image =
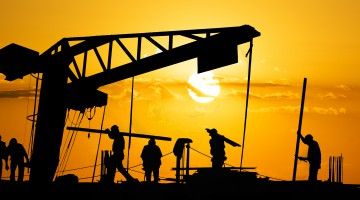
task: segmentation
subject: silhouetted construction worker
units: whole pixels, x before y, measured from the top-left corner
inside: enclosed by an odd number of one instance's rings
[[[313,138],[314,137],[310,134],[309,134],[304,137],[302,135],[299,131],[298,134],[300,137],[303,143],[306,143],[304,144],[308,145],[308,153],[307,157],[299,157],[300,160],[307,161],[309,162],[309,175],[308,180],[314,182],[312,181],[317,181],[317,177],[318,171],[321,167],[321,153],[319,145]]]
[[[125,143],[123,135],[121,135],[119,131],[119,127],[117,125],[113,125],[110,130],[108,134],[110,138],[114,140],[113,143],[112,148],[113,154],[110,158],[109,163],[109,175],[113,181],[115,177],[116,168],[117,169],[118,169],[121,174],[125,177],[127,181],[136,181],[125,169],[123,166],[122,162],[124,158],[124,152],[123,154]]]
[[[151,182],[151,174],[153,173],[154,178],[154,182],[157,183],[159,182],[159,170],[161,163],[161,161],[162,153],[160,149],[156,144],[155,139],[151,138],[148,143],[148,145],[145,145],[142,151],[141,156],[141,157],[143,161],[143,165],[145,173],[146,182]]]
[[[6,163],[6,168],[8,171],[7,155],[7,151],[5,142],[2,141],[1,135],[0,134],[0,181],[1,183],[2,175],[2,170],[3,162],[2,160],[4,159]]]
[[[30,164],[28,156],[25,149],[22,144],[18,143],[16,139],[14,138],[12,138],[9,143],[7,150],[7,155],[10,156],[10,181],[13,182],[15,181],[15,172],[17,167],[18,169],[18,182],[22,182],[23,180],[24,174],[24,170],[25,166],[29,167],[29,163]],[[26,159],[26,163],[24,162],[24,158]]]
[[[212,156],[212,160],[211,158],[212,164],[212,168],[217,169],[221,169],[224,164],[225,160],[227,159],[225,155],[225,137],[219,134],[218,133],[216,129],[206,129],[206,130],[209,134],[211,138],[209,142],[211,147],[210,152]]]

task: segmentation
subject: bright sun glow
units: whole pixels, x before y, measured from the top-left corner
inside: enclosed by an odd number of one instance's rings
[[[188,84],[188,92],[190,97],[197,102],[202,103],[208,103],[214,100],[216,96],[220,95],[220,87],[218,79],[214,79],[214,73],[210,71],[199,74],[193,74],[189,77]]]

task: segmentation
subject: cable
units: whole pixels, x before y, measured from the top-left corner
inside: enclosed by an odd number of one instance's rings
[[[89,179],[93,177],[94,176],[89,176],[91,177],[87,177],[77,178],[80,180]],[[97,175],[94,177],[98,177],[102,175]]]
[[[98,145],[96,153],[95,162],[93,171],[93,175],[92,182],[94,181],[94,177],[97,164],[97,159],[100,146],[102,133],[100,133],[98,144]],[[102,119],[100,130],[104,129],[103,128],[103,124],[105,117],[106,110],[106,106],[105,104],[104,109]]]
[[[31,146],[32,140],[31,134],[30,132],[30,137],[28,146],[27,153],[28,155],[32,155],[31,154],[30,150],[32,145]],[[28,114],[29,110],[30,94],[27,98],[26,114],[27,116]],[[25,118],[24,134],[28,133],[27,132],[26,127],[26,120],[29,120],[28,117]],[[29,77],[28,91],[29,90],[30,92],[31,84],[31,77]],[[25,137],[27,135],[24,135],[24,139]]]
[[[73,135],[75,131],[72,131],[71,136],[69,140],[69,142],[68,140],[68,136],[69,138],[70,132],[67,136],[65,141],[65,145],[68,142],[66,149],[65,148],[64,150],[65,146],[63,146],[62,153],[62,157],[59,164],[58,168],[59,170],[57,171],[61,171],[62,167],[64,164],[70,144],[71,141],[73,137]],[[75,118],[76,113],[75,111],[73,118],[71,122],[72,125]],[[77,119],[76,121],[76,125],[77,124],[79,120],[80,115],[80,111]]]
[[[247,86],[246,101],[245,112],[244,121],[243,138],[242,145],[241,158],[240,165],[240,169],[241,171],[243,160],[244,151],[245,143],[246,129],[247,123],[248,105],[248,104],[250,88],[251,69],[252,61],[253,43],[253,40],[251,40],[250,43],[250,47],[246,55],[246,58],[249,54],[248,72]]]
[[[142,163],[129,167],[129,169],[131,169],[142,165]],[[172,154],[172,152],[168,152],[170,153],[167,153],[161,157],[165,157],[171,154]]]
[[[37,100],[38,92],[39,80],[41,80],[40,77],[40,73],[37,73],[37,77],[36,77],[31,74],[36,80],[35,94],[34,101],[34,105],[32,117],[32,125],[30,137],[30,140],[28,148],[28,155],[31,155],[33,150],[34,137],[35,133],[35,125],[36,121],[35,117],[37,116],[36,110],[37,106]]]
[[[195,149],[191,147],[189,148],[193,150],[196,152],[209,158],[213,158],[212,157]],[[223,163],[226,165],[233,167],[236,167],[232,165],[227,163]]]
[[[63,165],[62,170],[59,171],[64,171],[68,162],[73,146],[74,145],[77,134],[77,132],[73,131],[73,132],[70,139],[69,143],[63,157],[62,163]],[[82,120],[84,116],[84,115],[83,113],[79,122],[79,118],[81,113],[79,112],[77,123],[77,126],[80,126]],[[70,146],[70,151],[69,149]],[[61,170],[61,165],[60,168]],[[75,135],[75,137],[73,136]],[[74,140],[73,138],[74,137]]]
[[[133,111],[133,98],[134,94],[133,96],[134,90],[134,77],[132,77],[132,85],[131,96],[130,113],[129,130],[129,134],[133,133],[132,132],[132,127]],[[127,170],[129,169],[130,157],[131,137],[132,139],[131,134],[128,138],[128,144],[127,161]]]
[[[272,180],[285,181],[289,181],[287,180],[281,179],[267,176],[259,174],[258,172],[257,175],[267,178],[274,179]]]
[[[195,149],[191,147],[189,148],[193,150],[196,152],[205,156],[209,158],[213,158],[212,157]]]
[[[63,145],[60,152],[61,152],[60,154],[61,156],[59,157],[61,157],[59,165],[59,169],[60,167],[61,165],[62,167],[62,164],[64,156],[64,152],[65,150],[63,149],[67,148],[64,146],[66,145]],[[77,111],[75,111],[71,121],[69,123],[72,125],[75,118],[76,112]],[[68,133],[64,141],[64,144],[66,144],[68,141],[70,133]],[[69,110],[68,112],[70,112]]]
[[[84,169],[94,167],[94,165],[91,165],[87,166],[81,167],[69,169],[61,171],[59,172],[63,172],[72,171]],[[98,164],[97,166],[101,165],[102,164]]]
[[[70,155],[67,157],[66,163],[65,161],[65,165],[63,169],[64,171],[66,167],[69,160],[72,149],[75,143],[75,142],[77,135],[78,132],[75,132],[75,136],[69,152],[68,154]],[[84,116],[84,114],[83,114],[80,120],[79,125],[79,127]]]
[[[168,153],[167,153],[161,157],[165,157],[173,153],[172,151]]]

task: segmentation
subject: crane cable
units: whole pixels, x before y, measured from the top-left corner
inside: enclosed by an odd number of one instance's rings
[[[76,124],[74,124],[74,120],[76,115],[76,112],[74,112],[72,119],[68,122],[72,125],[70,126],[76,126]],[[60,154],[61,156],[60,157],[62,158],[64,154],[65,148],[66,148],[65,145],[62,145],[61,147]],[[65,122],[66,125],[69,119],[70,111],[68,108],[67,112],[67,116]],[[64,139],[64,144],[66,144],[69,138],[69,135],[71,134],[67,134],[65,140]],[[61,164],[61,160],[63,159],[60,159],[60,161],[59,165]]]
[[[62,152],[61,155],[62,155],[60,160],[59,167],[58,166],[59,170],[58,170],[59,172],[62,168],[64,164],[65,159],[66,161],[66,156],[67,156],[71,141],[73,137],[74,131],[73,131],[69,140],[69,135],[71,134],[67,134],[67,136],[64,143],[65,144],[69,143],[67,144],[69,145],[64,145],[61,152]],[[76,113],[75,111],[72,119],[70,123],[73,125],[77,126],[79,120],[80,114],[79,112],[78,116],[76,120],[76,122],[74,125],[75,115],[76,117]]]
[[[190,148],[190,149],[202,155],[211,159],[212,157],[202,152],[191,147]],[[231,167],[236,167],[227,163],[225,163],[223,164],[227,165]]]
[[[30,139],[28,147],[28,155],[32,155],[34,141],[35,129],[35,125],[36,121],[35,117],[37,116],[36,110],[37,106],[37,100],[38,94],[39,80],[41,80],[40,76],[40,72],[39,74],[38,72],[36,77],[32,74],[30,75],[36,79],[35,90],[34,101],[33,114],[28,116],[27,117],[28,120],[32,122],[31,130],[30,135]]]
[[[59,166],[59,171],[64,171],[68,162],[73,146],[74,145],[77,134],[77,131],[73,131],[70,138],[69,142],[65,151],[63,154],[63,156]],[[84,116],[84,113],[82,113],[82,116],[80,111],[76,122],[76,126],[80,126],[81,123]],[[80,115],[81,115],[81,118],[80,117]],[[80,119],[79,121],[79,117]],[[74,115],[75,117],[75,114]]]
[[[92,183],[93,183],[95,175],[96,165],[97,167],[97,162],[98,154],[100,146],[102,133],[100,131],[100,135],[99,137],[97,149],[95,159],[94,170],[93,168]],[[103,123],[105,118],[106,108],[106,104],[104,107],[102,119],[100,130],[103,130]]]
[[[133,110],[133,98],[134,94],[133,96],[134,90],[134,77],[132,77],[132,83],[131,96],[130,113],[129,131],[130,137],[129,135],[128,142],[129,140],[128,144],[127,161],[127,165],[126,169],[128,172],[130,160],[130,154],[131,140],[132,126]]]
[[[246,54],[246,58],[249,54],[248,72],[247,88],[246,99],[245,115],[244,120],[243,138],[242,145],[241,157],[240,166],[240,170],[241,170],[243,162],[244,151],[245,143],[246,129],[247,121],[248,105],[249,93],[250,87],[251,69],[252,60],[253,44],[253,40],[251,39],[250,43],[250,47],[247,53]]]
[[[63,168],[64,171],[66,167],[70,157],[72,150],[73,146],[74,146],[78,131],[77,133],[77,131],[73,134],[75,135],[73,141],[72,139],[72,143],[67,157],[65,164]],[[84,116],[84,114],[82,114],[80,121],[79,121],[78,125],[79,127],[81,123]]]

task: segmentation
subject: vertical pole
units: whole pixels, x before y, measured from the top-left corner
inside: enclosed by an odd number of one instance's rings
[[[190,177],[189,176],[189,170],[190,156],[190,145],[188,142],[186,146],[187,150],[187,154],[186,167],[186,178]]]
[[[331,173],[332,173],[332,176],[331,174],[332,178],[331,182],[335,182],[335,156],[333,156],[332,159],[332,169],[333,169]]]
[[[249,96],[250,84],[251,72],[252,56],[253,44],[253,40],[251,40],[250,43],[250,48],[246,56],[249,54],[248,74],[247,86],[246,103],[245,111],[244,124],[243,134],[242,147],[241,155],[240,166],[240,172],[242,168],[242,167],[244,151],[245,143],[246,130],[247,120],[248,102]]]
[[[337,180],[337,158],[338,157],[334,156],[334,181],[336,184]]]
[[[133,102],[134,84],[134,77],[132,77],[132,84],[131,97],[130,114],[129,134],[133,133],[132,132],[132,127],[133,109]],[[130,156],[131,138],[132,140],[131,134],[129,137],[127,157],[127,165],[126,169],[127,171],[129,170]],[[138,37],[137,54],[137,60],[140,60],[141,58],[141,37]]]
[[[340,180],[342,184],[343,182],[343,160],[342,153],[340,157],[341,163],[341,173],[340,174],[341,176]]]
[[[336,182],[338,182],[338,156],[336,156],[335,159],[335,164],[336,172],[335,170],[336,176],[335,174]]]
[[[181,176],[183,179],[184,175],[185,169],[184,171],[185,165],[185,158],[183,157],[184,158],[180,161],[182,161],[181,164],[181,169],[182,167],[181,172]],[[185,155],[185,148],[183,148],[183,154],[181,155]]]
[[[336,155],[335,160],[335,170],[336,168],[335,173],[335,180],[336,184],[338,181],[338,158]]]
[[[99,137],[97,150],[96,154],[94,167],[93,171],[92,182],[93,184],[96,169],[97,163],[97,159],[100,145],[102,133],[100,131],[100,135]],[[101,126],[101,128],[99,129],[103,130],[103,124],[106,111],[106,104],[104,107],[102,119]]]
[[[305,96],[306,92],[307,78],[304,78],[303,85],[302,96],[301,103],[300,114],[298,126],[298,132],[301,133],[302,125],[303,112],[304,108]],[[293,174],[292,181],[296,181],[297,164],[299,149],[300,137],[297,133],[296,147],[295,152],[294,163]]]
[[[180,183],[180,165],[181,157],[180,156],[176,156],[176,182],[177,184]]]
[[[34,136],[35,127],[36,119],[36,110],[37,106],[38,92],[38,87],[39,83],[40,75],[38,72],[36,78],[35,76],[36,81],[35,96],[34,103],[33,114],[32,123],[31,134],[30,141],[29,145],[28,154],[29,155],[31,156],[33,148]]]
[[[329,177],[328,179],[331,183],[331,155],[329,158]]]
[[[130,113],[130,119],[129,130],[129,134],[133,133],[132,132],[132,124],[133,108],[133,99],[134,83],[134,77],[132,77],[132,85],[131,96]],[[131,139],[132,139],[131,134],[129,137],[127,157],[127,166],[126,168],[128,172],[129,169],[130,155]]]

